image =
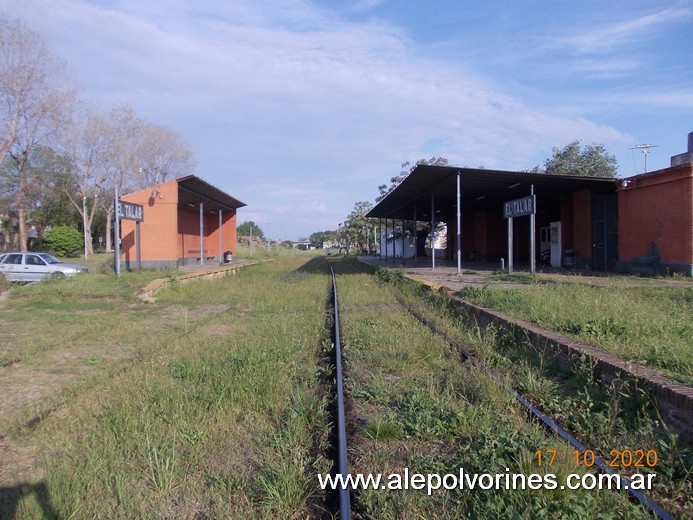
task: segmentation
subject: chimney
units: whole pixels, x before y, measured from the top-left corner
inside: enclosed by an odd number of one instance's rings
[[[671,157],[671,167],[679,166],[690,163],[693,163],[693,132],[688,133],[688,151],[685,153],[679,154]]]

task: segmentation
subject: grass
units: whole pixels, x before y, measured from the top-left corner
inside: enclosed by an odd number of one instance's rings
[[[385,285],[365,273],[350,271],[343,265],[338,283],[343,324],[342,335],[348,378],[346,385],[351,404],[350,413],[352,422],[360,425],[350,441],[351,473],[403,473],[406,467],[412,473],[459,474],[460,467],[469,473],[545,473],[549,469],[536,467],[535,452],[540,449],[557,449],[564,460],[570,460],[570,450],[560,441],[528,420],[511,397],[476,367],[462,361],[459,356],[442,338],[423,326],[398,304],[398,298],[409,297],[418,305],[423,305],[420,293],[407,293],[403,281],[396,271],[381,272]],[[552,491],[463,491],[459,490],[436,491],[430,496],[420,491],[360,490],[355,499],[357,513],[365,518],[450,518],[531,517],[592,518],[613,516],[647,517],[643,510],[632,506],[623,494]],[[571,471],[585,471],[565,466],[551,469],[563,479]],[[459,323],[433,311],[453,330]],[[458,333],[472,338],[472,330]]]
[[[657,486],[652,495],[668,509],[684,517],[693,514],[690,503],[685,497],[693,479],[691,440],[671,433],[663,425],[660,413],[647,391],[632,382],[615,380],[611,385],[605,385],[596,379],[586,361],[574,372],[568,373],[548,360],[529,343],[517,343],[492,328],[483,328],[463,322],[445,294],[435,293],[413,282],[402,280],[395,282],[399,298],[411,305],[431,323],[449,338],[477,356],[488,370],[507,385],[515,388],[557,420],[583,443],[596,450],[607,461],[611,450],[656,449],[660,460],[656,468]],[[391,273],[384,273],[385,280],[392,278]],[[624,468],[627,474],[632,468]]]
[[[314,472],[329,471],[330,462],[325,457],[330,425],[326,415],[327,400],[320,382],[318,365],[326,332],[323,321],[328,288],[325,274],[300,270],[313,257],[295,255],[277,266],[272,263],[239,272],[236,276],[184,285],[174,284],[157,294],[157,304],[146,305],[125,297],[114,304],[113,295],[100,297],[101,288],[65,300],[63,309],[56,300],[38,313],[52,315],[64,328],[78,326],[70,317],[80,301],[89,301],[105,315],[95,317],[109,325],[85,341],[75,330],[71,337],[78,348],[87,343],[94,351],[80,364],[102,374],[89,385],[85,379],[69,393],[70,399],[33,430],[3,430],[9,442],[33,446],[35,470],[16,475],[2,473],[3,485],[15,482],[44,482],[50,495],[50,506],[58,517],[205,517],[220,518],[244,516],[306,517],[322,503]],[[120,331],[123,342],[141,342],[136,352],[115,371],[95,361],[109,352],[109,342],[91,343]],[[16,506],[18,518],[43,518],[46,505],[35,492],[0,505],[0,512]],[[22,293],[10,301],[10,313],[29,312],[32,296]],[[31,365],[40,366],[51,350],[34,350]],[[113,305],[128,315],[118,324],[109,308]],[[114,294],[130,292],[118,284]],[[21,291],[46,291],[27,287]],[[63,386],[62,398],[69,394]]]
[[[0,367],[0,433],[3,446],[0,474],[0,518],[300,518],[325,516],[326,495],[318,489],[317,473],[330,472],[330,402],[326,387],[332,368],[323,364],[330,341],[324,326],[328,284],[324,256],[290,252],[272,262],[240,270],[235,276],[186,284],[173,283],[158,293],[156,303],[145,304],[132,297],[137,288],[159,273],[129,273],[119,280],[105,274],[16,288],[0,310],[10,332],[0,337],[5,360],[20,360]],[[542,473],[533,456],[538,449],[557,449],[563,460],[570,460],[570,450],[527,418],[504,391],[400,307],[398,297],[413,303],[516,385],[545,400],[587,439],[607,448],[656,447],[661,452],[664,496],[684,497],[689,478],[673,460],[676,439],[660,435],[650,419],[621,409],[599,392],[588,371],[560,381],[550,377],[551,368],[521,346],[512,346],[490,332],[467,327],[446,311],[445,302],[408,287],[396,271],[381,279],[354,270],[350,258],[333,259],[338,272],[349,410],[351,471],[455,473],[462,467],[469,472]],[[388,492],[370,490],[356,496],[357,513],[368,518],[535,516],[575,517],[647,516],[621,494],[571,491],[446,492]],[[21,426],[38,411],[47,417],[31,428]],[[553,472],[568,473],[566,466]]]
[[[599,284],[552,282],[540,277],[536,279],[528,275],[518,279],[518,275],[511,275],[516,282],[531,284],[531,288],[506,288],[491,286],[463,288],[458,294],[463,299],[557,331],[620,356],[627,360],[656,369],[686,384],[693,384],[693,351],[690,347],[693,327],[690,317],[693,312],[693,287],[688,285],[674,286],[660,286],[649,284],[642,286],[627,285],[618,281],[601,280]]]

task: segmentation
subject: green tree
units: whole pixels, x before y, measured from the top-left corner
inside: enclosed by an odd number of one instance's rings
[[[354,208],[347,217],[343,224],[340,225],[339,234],[340,242],[346,246],[346,252],[348,256],[351,247],[357,246],[360,250],[365,251],[372,248],[374,244],[375,231],[372,219],[366,218],[366,214],[372,209],[373,205],[367,201],[360,201],[355,203]]]
[[[252,221],[245,221],[237,227],[237,235],[242,236],[250,236],[252,229],[252,236],[261,239],[265,239],[263,232],[259,226]]]
[[[608,154],[603,144],[592,144],[581,147],[581,143],[578,139],[562,148],[552,148],[553,156],[546,160],[543,168],[538,166],[531,170],[534,173],[542,173],[558,175],[564,175],[598,177],[607,177],[611,178],[616,176],[618,164],[615,156]]]
[[[50,249],[54,251],[60,256],[68,256],[82,247],[83,241],[83,235],[77,229],[66,226],[59,226],[46,231],[44,235],[44,242]]]
[[[71,204],[61,187],[70,183],[72,179],[70,173],[71,165],[68,158],[63,154],[50,147],[38,146],[32,151],[26,168],[28,188],[27,192],[28,224],[36,226],[40,237],[47,226],[67,226],[76,227],[80,222],[79,214]]]
[[[419,159],[413,166],[408,160],[400,165],[402,169],[398,175],[391,178],[390,181],[390,185],[384,184],[378,186],[379,196],[375,199],[377,203],[385,198],[390,193],[419,165],[442,166],[448,166],[449,164],[447,159],[442,157],[432,157],[429,159]]]
[[[20,251],[26,251],[28,246],[28,209],[30,184],[27,178],[27,169],[30,155],[35,147],[47,143],[54,138],[57,131],[67,125],[69,109],[76,91],[68,84],[64,62],[52,54],[44,37],[34,32],[24,22],[0,16],[0,163],[4,163],[6,157],[11,157],[16,167],[16,180],[14,188],[14,206],[18,226]]]
[[[338,231],[327,230],[325,231],[315,232],[310,235],[309,240],[313,243],[319,244],[326,242],[338,242]]]

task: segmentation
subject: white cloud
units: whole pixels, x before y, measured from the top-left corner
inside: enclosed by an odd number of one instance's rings
[[[619,103],[629,103],[635,106],[654,108],[679,109],[686,109],[693,110],[693,88],[683,88],[679,89],[671,89],[654,91],[652,90],[641,90],[629,92],[624,96],[618,98]]]
[[[513,98],[462,64],[417,56],[405,31],[379,22],[349,23],[305,1],[271,1],[258,6],[254,1],[176,2],[121,2],[112,6],[80,0],[55,2],[28,0],[12,7],[36,29],[49,35],[58,51],[71,61],[88,96],[107,104],[131,103],[143,116],[175,129],[194,145],[200,167],[198,174],[247,203],[239,219],[285,223],[289,237],[335,226],[351,209],[354,202],[377,196],[376,187],[398,173],[400,162],[438,155],[448,157],[453,164],[513,169],[535,166],[537,152],[546,158],[551,148],[579,139],[620,145],[633,139],[609,126],[580,118],[552,114]],[[629,39],[637,26],[653,27],[666,21],[664,17],[618,28],[614,42]],[[587,36],[563,39],[562,44],[584,49],[594,46],[602,28]],[[0,0],[0,7],[15,4]]]
[[[654,13],[636,17],[621,21],[597,25],[593,28],[583,30],[578,34],[556,38],[553,42],[556,46],[569,48],[579,53],[593,53],[600,54],[622,49],[636,42],[647,39],[653,31],[663,30],[674,24],[680,24],[689,20],[693,12],[690,8],[682,7],[662,10]]]

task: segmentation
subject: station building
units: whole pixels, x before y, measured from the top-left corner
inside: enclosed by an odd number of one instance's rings
[[[412,244],[416,241],[413,222],[426,222],[429,230],[444,221],[447,231],[447,239],[443,257],[458,264],[483,262],[497,265],[511,253],[517,266],[530,266],[530,219],[526,217],[513,218],[511,229],[503,213],[504,203],[534,194],[536,198],[534,258],[538,264],[542,258],[548,258],[551,266],[582,270],[631,273],[650,273],[678,272],[693,276],[693,132],[689,135],[688,152],[672,157],[670,168],[622,179],[550,175],[537,173],[418,165],[405,180],[369,212],[368,217],[379,219],[383,236],[400,236],[401,246],[381,249],[381,255],[417,257],[427,253]]]
[[[139,225],[139,257],[143,268],[173,267],[191,265],[217,264],[223,262],[225,253],[236,256],[237,251],[236,238],[237,210],[245,204],[194,175],[184,177],[121,196],[120,201],[143,206],[143,218]],[[135,221],[121,220],[121,256],[127,269],[135,268],[138,256],[137,225]]]

